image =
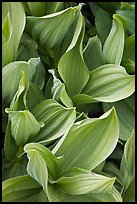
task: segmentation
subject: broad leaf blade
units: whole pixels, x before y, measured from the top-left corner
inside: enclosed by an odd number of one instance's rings
[[[61,77],[65,83],[67,87],[69,96],[72,96],[80,93],[87,82],[89,78],[89,74],[88,69],[83,59],[82,50],[82,45],[84,33],[84,22],[82,14],[81,15],[80,10],[78,14],[77,12],[77,19],[75,32],[71,43],[66,52],[61,58],[58,64],[58,70]],[[72,82],[73,80],[73,84]]]
[[[114,14],[113,17],[113,22],[112,27],[110,33],[105,42],[103,48],[103,63],[106,64],[116,64],[120,65],[122,59],[124,47],[124,29],[122,24]]]
[[[129,75],[126,71],[124,67],[117,65],[112,64],[109,64],[101,66],[90,72],[90,78],[88,82],[82,91],[82,94],[85,94],[91,96],[93,99],[104,102],[113,102],[118,101],[122,99],[126,98],[133,94],[135,90],[135,76],[133,75]]]
[[[77,195],[89,193],[106,193],[111,191],[115,178],[111,178],[96,174],[87,170],[78,168],[74,168],[76,169],[71,170],[57,180],[56,183],[60,185],[60,187],[63,191],[63,192],[67,193],[71,195]]]
[[[126,141],[129,137],[132,131],[132,129],[135,129],[135,94],[134,94],[129,97],[125,99],[118,102],[112,103],[103,103],[103,108],[105,112],[111,108],[113,106],[114,106],[117,112],[118,117],[120,122],[120,131],[119,138]]]
[[[114,149],[117,143],[119,134],[119,125],[117,116],[115,111],[113,107],[112,109],[107,112],[99,118],[97,119],[92,120],[90,119],[86,119],[81,122],[74,124],[64,139],[64,140],[60,147],[56,153],[57,156],[63,156],[61,160],[61,164],[60,165],[61,171],[60,173],[62,174],[68,170],[75,166],[76,167],[87,168],[92,170],[93,169],[110,155]],[[100,152],[97,150],[99,149],[103,150]]]
[[[8,13],[9,13],[9,17],[11,21],[12,29],[11,37],[12,37],[11,41],[8,46],[6,46],[3,50],[4,52],[2,52],[3,56],[2,55],[3,61],[3,65],[5,65],[15,60],[16,59],[17,51],[19,45],[20,39],[22,35],[25,25],[26,21],[24,8],[23,7],[22,2],[15,2],[17,3],[11,2],[3,2],[2,5],[2,22],[4,22],[4,20]],[[8,58],[4,55],[10,55],[11,53],[7,50],[10,49],[10,45],[12,47],[12,58],[5,61],[5,58]],[[6,53],[5,53],[5,49],[8,52]],[[13,31],[17,30],[16,31],[16,32]]]
[[[59,104],[59,103],[52,99],[47,99],[49,100],[45,100],[32,109],[32,112],[38,121],[42,121],[44,123],[44,127],[43,127],[35,140],[40,142],[43,143],[54,140],[58,138],[68,131],[73,124],[76,118],[76,113],[75,108],[67,108]]]
[[[21,202],[26,200],[27,198],[29,202],[33,201],[37,201],[37,197],[41,189],[40,185],[33,179],[28,175],[24,175],[26,176],[20,176],[13,178],[7,180],[2,183],[2,201],[5,202]]]
[[[90,71],[102,65],[102,46],[100,40],[97,35],[94,37],[89,38],[88,42],[83,52],[84,59],[87,66]]]

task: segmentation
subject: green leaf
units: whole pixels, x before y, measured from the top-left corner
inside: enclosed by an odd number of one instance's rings
[[[89,193],[106,193],[111,191],[115,178],[111,178],[107,177],[97,174],[94,173],[89,170],[78,168],[73,168],[75,169],[71,170],[68,172],[63,176],[58,179],[55,183],[59,184],[62,191],[71,195],[77,195]]]
[[[103,103],[103,107],[105,112],[111,108],[113,105],[115,108],[116,109],[120,124],[120,131],[119,138],[126,141],[129,137],[132,131],[132,129],[135,129],[135,94],[134,94],[129,97],[125,99],[115,103]]]
[[[124,50],[123,57],[123,59],[130,59],[134,61],[135,61],[135,34],[134,34],[130,36],[125,40]]]
[[[96,119],[86,119],[80,122],[75,123],[70,130],[62,142],[62,143],[59,149],[57,150],[56,155],[59,156],[63,156],[60,162],[60,175],[61,175],[73,167],[77,167],[86,168],[92,170],[110,155],[114,149],[117,143],[119,134],[119,125],[117,116],[114,108],[113,108],[107,112],[100,117]],[[97,150],[101,149],[102,151],[100,152]]]
[[[38,195],[41,190],[41,188],[39,184],[33,179],[28,175],[23,175],[25,176],[20,176],[6,180],[7,181],[2,182],[2,202],[18,202],[27,201],[25,202],[37,201],[37,199]]]
[[[87,66],[90,71],[102,65],[102,46],[100,40],[97,35],[96,36],[89,38],[88,42],[84,50],[83,49],[83,54],[85,62]]]
[[[35,141],[39,141],[41,143],[45,143],[54,140],[58,138],[68,131],[73,124],[76,118],[76,113],[75,108],[67,108],[59,104],[59,103],[52,99],[48,99],[46,100],[45,100],[32,109],[32,112],[38,121],[42,121],[44,124],[44,126],[39,133],[35,139]]]
[[[110,193],[96,193],[98,194],[94,193],[96,194],[91,193],[82,195],[76,195],[62,194],[62,201],[65,202],[122,202],[122,198],[119,192],[118,192],[114,187]]]
[[[29,8],[30,12],[32,16],[44,16],[46,8],[46,3],[44,2],[27,2],[27,4]]]
[[[45,193],[48,195],[48,171],[47,167],[46,162],[43,158],[41,154],[35,149],[29,149],[24,148],[25,152],[27,152],[27,156],[29,160],[27,167],[27,171],[29,175],[39,183],[42,187]]]
[[[33,58],[37,57],[37,44],[33,38],[32,40],[32,37],[25,32],[23,32],[20,42],[17,55],[17,59],[15,60],[20,61],[27,61],[31,58]]]
[[[31,58],[28,62],[22,61],[17,61],[10,63],[7,65],[3,67],[2,72],[2,98],[3,106],[6,107],[8,106],[15,94],[18,88],[19,83],[23,70],[26,73],[29,78],[30,81],[36,70],[36,67],[39,62],[40,59],[38,58]]]
[[[55,100],[59,102],[60,102],[67,107],[73,107],[73,103],[71,99],[68,95],[66,91],[66,89],[64,83],[61,82],[59,78],[58,80],[59,74],[58,75],[57,70],[52,69],[47,71],[50,71],[48,72],[52,74],[53,78],[53,86],[51,90],[53,96],[51,97]]]
[[[113,102],[121,100],[130,96],[135,90],[135,77],[136,76],[127,74],[127,73],[124,67],[117,65],[111,64],[107,64],[109,65],[105,65],[101,66],[90,72],[90,78],[88,82],[82,91],[82,94],[85,94],[91,96],[94,100],[98,101],[107,102]]]
[[[127,72],[130,74],[135,74],[135,62],[129,59],[123,59],[121,63],[122,66],[126,68]]]
[[[37,135],[40,129],[43,125],[43,123],[38,122],[31,112],[27,111],[29,110],[26,110],[22,111],[9,111],[9,118],[11,122],[11,134],[15,141],[17,145],[24,145],[27,141],[31,139]]]
[[[30,83],[26,98],[27,104],[28,109],[31,110],[37,105],[43,101],[44,99],[45,101],[45,97],[44,94],[40,89],[38,86],[31,82]]]
[[[75,17],[75,14],[77,10],[77,7],[70,7],[70,8],[54,13],[41,17],[27,16],[27,18],[26,31],[32,35],[33,39],[35,39],[39,44],[41,46],[47,49],[52,48],[60,44],[66,34],[67,33],[70,26],[72,24]],[[67,20],[67,25],[66,22],[66,18]],[[63,33],[62,31],[63,28]]]
[[[135,202],[135,179],[133,179],[125,192],[124,191],[123,198],[124,202]]]
[[[110,16],[107,12],[100,8],[98,8],[95,14],[95,24],[97,32],[99,36],[100,40],[102,44],[103,45],[107,37],[108,36],[111,29],[112,24],[112,20]]]
[[[106,64],[115,64],[120,65],[122,59],[124,47],[124,30],[123,25],[119,19],[118,19],[116,15],[113,15],[113,21],[111,30],[104,44],[103,49],[103,63]]]
[[[37,153],[37,160],[38,160],[44,164],[41,164],[47,166],[49,178],[49,180],[53,180],[57,177],[58,173],[58,162],[59,162],[55,155],[53,155],[49,149],[42,145],[37,143],[29,143],[24,146],[24,151],[28,154],[28,158],[31,160],[32,158],[32,163],[35,167],[31,170],[34,171],[36,170],[39,175],[39,167],[35,161],[35,157],[33,157],[33,152],[36,156]],[[42,175],[44,174],[44,169],[43,171],[41,167]],[[45,169],[47,168],[45,167],[44,167]],[[30,168],[29,168],[30,170],[32,169]],[[39,159],[40,156],[40,161]]]
[[[6,156],[7,159],[12,161],[13,160],[14,160],[16,156],[17,148],[16,144],[11,134],[11,123],[9,119],[8,118],[8,123],[6,129],[5,135],[4,146],[4,152]]]
[[[82,15],[79,10],[79,13],[77,13],[77,19],[75,32],[72,40],[66,52],[61,58],[58,64],[58,70],[61,77],[65,83],[67,87],[69,96],[72,96],[80,93],[87,82],[89,78],[89,74],[88,69],[84,61],[82,53],[82,45],[84,34],[84,28],[85,30],[84,24],[84,20]],[[72,82],[73,80],[73,84]]]
[[[2,50],[2,66],[4,66],[9,63],[15,60],[16,58],[18,48],[20,40],[21,37],[25,26],[26,21],[24,9],[22,3],[23,2],[15,2],[17,3],[11,2],[3,2],[2,5],[2,23],[3,21],[3,24],[6,17],[8,13],[10,21],[9,23],[8,21],[10,28],[9,26],[10,32],[10,36],[9,34],[8,39],[4,44]],[[4,33],[9,29],[3,28],[6,29]],[[8,34],[7,32],[6,36]],[[5,25],[3,26],[5,27]],[[17,32],[14,32],[15,31]]]
[[[135,134],[133,129],[132,133],[126,142],[124,149],[124,151],[121,162],[120,167],[121,174],[123,175],[123,179],[122,177],[124,188],[124,192],[128,188],[132,180],[134,179],[135,175]]]
[[[135,6],[130,4],[127,2],[122,2],[121,5],[121,9],[117,10],[117,13],[121,16],[126,19],[127,23],[127,28],[130,35],[131,35],[135,33]]]

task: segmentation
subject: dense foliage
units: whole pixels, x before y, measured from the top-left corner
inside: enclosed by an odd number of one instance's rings
[[[68,2],[2,2],[2,133],[3,144],[2,155],[2,202],[128,202],[135,202],[135,135],[134,131],[135,95],[135,2],[88,2],[84,3]]]

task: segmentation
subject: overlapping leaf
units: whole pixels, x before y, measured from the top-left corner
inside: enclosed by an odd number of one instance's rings
[[[111,64],[107,64],[109,65],[105,65],[101,66],[90,72],[90,77],[88,82],[82,91],[82,93],[78,95],[73,96],[72,99],[75,105],[81,104],[92,103],[100,101],[105,102],[113,102],[121,100],[133,94],[135,90],[135,77],[136,76],[127,74],[127,73],[124,67],[117,65]]]
[[[2,48],[2,66],[4,66],[9,63],[15,60],[16,59],[17,51],[19,45],[20,39],[24,29],[26,21],[25,14],[23,6],[21,2],[16,2],[16,4],[13,2],[3,2],[2,5],[2,22],[4,23],[3,27],[3,35],[5,38]],[[6,21],[4,22],[4,21],[6,17]],[[16,33],[15,31],[16,29]]]
[[[103,48],[103,63],[106,64],[115,64],[120,65],[122,59],[124,47],[124,30],[123,25],[119,19],[118,19],[116,15],[113,15],[113,22],[112,27],[110,33],[105,42]]]
[[[77,7],[71,8],[70,6],[70,8],[54,13],[41,17],[27,16],[27,22],[26,26],[27,32],[31,34],[34,39],[43,47],[49,49],[54,47],[58,45],[62,41],[70,26],[72,24],[75,17],[75,14],[77,10]],[[66,22],[65,18],[66,20],[67,18],[67,24]],[[62,31],[63,28],[63,33]]]
[[[73,125],[72,127],[62,142],[61,146],[59,148],[56,153],[57,156],[63,156],[61,160],[61,167],[60,174],[61,174],[70,169],[73,167],[78,167],[90,169],[92,170],[93,169],[110,155],[110,154],[114,149],[117,143],[119,134],[119,125],[117,116],[115,111],[113,107],[112,109],[107,112],[99,118],[97,119],[86,119]],[[103,150],[100,152],[97,150],[99,149]]]
[[[69,96],[72,96],[80,93],[87,82],[89,78],[89,72],[87,67],[83,59],[82,50],[82,44],[84,33],[84,20],[82,15],[79,10],[79,12],[77,14],[77,19],[75,32],[71,43],[66,52],[61,58],[58,64],[58,70],[61,77],[65,83],[67,87]],[[73,84],[72,82],[73,80]]]
[[[6,107],[8,106],[15,94],[18,88],[19,82],[23,71],[28,75],[29,79],[30,80],[31,80],[33,75],[34,75],[36,68],[37,64],[38,64],[40,59],[38,58],[31,58],[28,62],[22,61],[18,61],[10,63],[3,67],[2,72],[2,98],[3,106]]]
[[[83,52],[84,59],[87,66],[89,70],[93,70],[93,69],[102,65],[102,46],[100,40],[97,35],[95,37],[89,38],[88,42]]]
[[[42,143],[43,143],[54,140],[58,138],[68,131],[73,124],[76,118],[76,113],[75,108],[68,108],[64,107],[54,100],[52,99],[48,99],[46,100],[45,100],[32,109],[32,112],[38,121],[42,121],[44,124],[44,126],[39,133],[35,139],[35,141],[39,141]]]
[[[87,170],[79,168],[73,168],[75,169],[71,170],[68,172],[63,176],[58,179],[55,183],[59,184],[61,189],[64,190],[62,191],[71,195],[79,195],[89,193],[106,193],[111,191],[115,178],[111,178],[107,177],[97,174],[93,173],[89,170]]]
[[[39,184],[33,179],[28,175],[23,175],[25,176],[20,176],[13,178],[7,180],[2,183],[2,192],[3,190],[2,197],[2,201],[5,202],[23,202],[21,201],[28,202],[37,201],[38,194],[41,192],[41,188]]]
[[[134,94],[129,97],[125,99],[115,103],[103,103],[103,107],[105,112],[113,106],[115,106],[119,119],[120,123],[120,131],[119,138],[123,140],[127,140],[129,137],[132,131],[135,127],[135,98],[135,94]]]

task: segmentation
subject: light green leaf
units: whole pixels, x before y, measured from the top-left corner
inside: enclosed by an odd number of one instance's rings
[[[114,187],[110,193],[101,193],[95,194],[97,193],[93,194],[93,193],[81,195],[76,195],[62,194],[62,201],[65,202],[121,202],[123,201],[121,196],[119,192],[118,192]]]
[[[70,8],[54,13],[41,17],[27,16],[27,21],[26,28],[27,32],[31,34],[34,39],[39,43],[39,45],[47,49],[52,48],[60,44],[66,34],[67,33],[70,26],[72,24],[75,17],[75,13],[76,13],[78,7],[70,7]],[[66,20],[64,19],[67,19],[67,23],[66,25]],[[63,33],[62,31],[63,28]]]
[[[35,149],[27,149],[25,148],[23,149],[27,152],[27,156],[29,160],[27,167],[27,171],[29,175],[41,185],[45,193],[48,195],[48,171],[47,167],[46,162],[43,158],[41,154]]]
[[[10,29],[10,36],[9,34],[8,39],[4,44],[2,50],[2,64],[3,66],[15,60],[16,58],[18,48],[20,40],[21,37],[25,26],[26,21],[24,9],[22,3],[23,2],[15,2],[17,3],[11,2],[2,2],[2,22],[3,24],[6,17],[8,13],[9,17]],[[13,31],[17,30],[16,31],[16,32]],[[4,26],[5,28],[5,25]]]
[[[25,176],[20,176],[6,180],[7,181],[2,182],[2,202],[19,202],[26,201],[30,202],[33,201],[37,201],[37,199],[38,195],[41,190],[41,188],[39,184],[33,179],[28,175],[23,175]]]
[[[135,129],[135,94],[134,94],[129,97],[125,99],[115,103],[103,103],[103,108],[105,112],[111,108],[113,106],[114,106],[117,112],[118,117],[120,122],[120,131],[119,138],[126,141],[129,137],[132,131],[132,129]]]
[[[30,81],[36,70],[36,67],[39,62],[40,59],[38,58],[31,58],[28,62],[22,61],[18,61],[10,63],[7,65],[3,67],[2,72],[2,98],[3,106],[6,107],[8,106],[15,94],[18,88],[19,83],[23,70],[26,73],[29,78]]]
[[[84,50],[83,49],[83,54],[85,62],[89,70],[93,70],[93,69],[102,65],[102,46],[100,40],[97,35],[96,36],[89,38],[88,42]]]
[[[123,175],[123,176],[122,180],[123,178],[124,192],[128,188],[132,180],[134,179],[135,175],[135,134],[133,129],[132,133],[128,139],[125,144],[124,150],[124,154],[123,154],[120,166],[120,170],[122,175]]]
[[[45,100],[32,109],[32,112],[38,121],[42,121],[44,124],[44,126],[39,133],[35,139],[35,141],[39,141],[41,143],[45,143],[54,140],[58,138],[68,131],[73,124],[76,118],[76,113],[75,108],[67,108],[59,104],[59,103],[52,99],[48,99],[46,100]]]
[[[135,77],[136,76],[127,74],[127,73],[124,67],[117,65],[112,64],[108,64],[106,65],[101,66],[90,72],[90,78],[88,82],[82,91],[82,94],[85,94],[90,96],[95,100],[101,101],[104,102],[113,102],[121,100],[128,97],[135,92]]]
[[[89,170],[78,168],[74,168],[74,169],[67,172],[66,173],[66,174],[59,178],[55,183],[59,184],[61,189],[64,190],[62,191],[71,195],[77,195],[89,193],[106,193],[111,191],[115,178],[111,178],[107,177],[97,174],[94,173]]]
[[[48,199],[48,198],[45,192],[43,190],[39,193],[37,202],[49,202]]]
[[[119,19],[117,18],[115,14],[113,16],[113,21],[111,30],[108,37],[107,38],[104,44],[103,49],[103,64],[115,64],[120,65],[122,59],[124,47],[124,30],[123,25]]]
[[[58,156],[62,156],[60,163],[60,175],[61,175],[73,167],[77,167],[86,168],[92,170],[110,155],[114,149],[117,143],[119,134],[119,125],[117,116],[114,108],[113,108],[107,112],[100,117],[96,119],[86,119],[80,122],[75,123],[70,130],[64,139],[59,149],[57,150],[56,155]],[[101,152],[97,150],[101,149]]]
[[[53,77],[53,86],[51,90],[53,97],[53,99],[59,102],[60,102],[67,107],[73,107],[73,103],[71,99],[68,95],[66,91],[65,85],[61,82],[59,78],[59,73],[58,75],[57,70],[52,70],[54,69],[50,70],[49,69],[49,73],[51,73]]]
[[[87,82],[89,78],[89,72],[87,67],[83,59],[82,50],[82,45],[84,33],[85,26],[84,24],[84,20],[82,15],[79,10],[79,12],[77,14],[77,19],[75,32],[72,40],[66,52],[61,58],[58,64],[58,70],[61,77],[65,83],[67,87],[69,96],[72,96],[80,93]],[[73,80],[73,84],[72,82]]]
[[[59,185],[53,184],[55,185],[49,184],[48,187],[48,194],[49,202],[61,202],[62,201],[61,197],[62,199],[62,195],[61,190]]]
[[[28,156],[30,159],[31,161],[31,152],[33,156],[33,152],[38,155],[39,158],[40,156],[40,160],[44,163],[43,164],[47,166],[48,171],[49,179],[53,180],[57,177],[58,171],[58,160],[55,155],[53,155],[49,149],[42,145],[37,143],[29,143],[24,146],[24,150],[28,155]],[[38,171],[39,171],[39,166],[37,165],[37,161],[36,164],[34,161],[34,165],[35,165],[37,166],[33,169],[36,169],[36,171],[38,167]],[[29,157],[29,152],[30,152],[30,156]],[[43,170],[43,172],[42,175],[44,172]],[[42,168],[41,169],[42,171]]]
[[[9,118],[11,122],[11,134],[15,141],[17,145],[24,145],[27,141],[31,139],[38,134],[38,133],[40,129],[43,125],[43,123],[38,122],[31,112],[27,111],[29,110],[25,110],[23,111],[9,111]]]

